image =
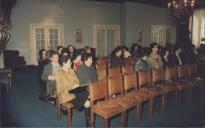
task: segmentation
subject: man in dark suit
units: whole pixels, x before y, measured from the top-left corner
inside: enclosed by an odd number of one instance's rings
[[[178,46],[177,46],[173,55],[172,54],[172,59],[171,59],[172,61],[172,65],[175,66],[180,66],[185,64],[184,57],[182,55],[182,48]]]
[[[58,64],[59,57],[58,53],[54,51],[51,51],[50,54],[49,59],[50,57],[51,62],[45,65],[44,70],[43,68],[43,72],[41,76],[41,79],[46,82],[46,87],[47,95],[52,101],[55,100],[56,94],[55,95],[56,89],[56,85],[55,76],[56,72],[60,69],[59,62]]]

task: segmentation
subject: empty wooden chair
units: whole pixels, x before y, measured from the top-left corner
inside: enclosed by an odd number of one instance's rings
[[[103,118],[104,118],[104,127],[109,127],[109,120],[110,118],[119,114],[121,114],[121,126],[123,126],[124,114],[125,109],[115,102],[111,101],[108,100],[108,84],[107,80],[101,80],[103,81],[99,81],[92,83],[89,84],[90,99],[91,105],[91,123],[91,127],[94,127],[95,121],[95,113]]]
[[[111,77],[115,78],[116,77],[120,77],[121,75],[121,68],[119,67],[115,67],[117,68],[108,68],[108,77],[110,78]]]
[[[137,109],[137,121],[138,123],[141,119],[143,114],[143,108],[142,103],[150,100],[153,97],[148,93],[144,93],[138,90],[137,87],[137,81],[136,72],[131,72],[133,73],[125,74],[123,75],[124,81],[124,89],[126,97],[130,97],[130,99],[134,99],[132,98],[134,97],[136,103]]]
[[[97,70],[98,78],[98,80],[106,80],[107,78],[107,69],[103,69],[101,70]]]
[[[150,110],[151,114],[153,114],[155,109],[154,106],[155,108],[155,97],[158,96],[159,96],[165,93],[165,91],[159,86],[157,86],[153,85],[152,76],[150,75],[152,75],[150,70],[146,70],[148,71],[139,71],[137,72],[138,76],[138,80],[139,90],[142,90],[152,95],[153,98],[152,98],[150,102],[150,107],[151,105]]]
[[[127,58],[123,58],[124,65],[127,66],[131,66],[132,64],[131,60],[132,62],[132,58],[130,57]]]
[[[123,78],[121,77],[117,77],[113,78],[108,78],[108,84],[109,100],[110,100],[114,101],[124,108],[126,110],[127,110],[133,107],[136,107],[135,97],[126,97],[126,95],[124,95],[124,91]],[[127,121],[127,112],[125,111],[126,113],[125,114],[124,125],[126,125]]]
[[[123,66],[122,69],[122,74],[127,74],[135,72],[135,71],[132,65],[128,66]]]
[[[101,60],[100,62],[99,60],[97,64],[96,62],[96,68],[97,72],[98,70],[102,70],[106,69],[107,71],[108,65],[107,61]]]

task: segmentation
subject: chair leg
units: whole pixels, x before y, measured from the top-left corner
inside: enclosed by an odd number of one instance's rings
[[[142,118],[143,113],[142,104],[142,103],[138,104],[137,105],[137,109],[136,107],[137,111],[137,123],[139,123]]]
[[[127,123],[127,118],[128,114],[127,116],[127,111],[123,111],[125,112],[122,112],[121,117],[121,127],[126,127]]]
[[[162,97],[162,110],[165,111],[167,107],[168,94],[163,94]]]
[[[6,85],[6,90],[8,96],[9,94],[9,87],[10,89],[8,82]]]
[[[191,104],[192,102],[192,88],[189,88],[188,91],[188,99]]]
[[[95,122],[95,115],[93,111],[91,109],[91,116],[90,114],[91,118],[90,116],[90,122],[91,128],[94,128]]]
[[[178,89],[175,93],[176,104],[179,104],[181,100],[181,91],[179,90]]]
[[[149,104],[151,105],[149,107],[151,115],[155,114],[154,113],[155,107],[155,98],[153,98],[155,97],[151,98]]]
[[[105,128],[109,128],[109,120],[108,119],[104,119],[104,124]]]
[[[72,126],[72,115],[73,109],[72,108],[68,108],[67,111],[67,116],[68,124],[68,128],[71,128]]]
[[[57,119],[60,120],[61,116],[61,110],[59,109],[61,109],[60,106],[60,105],[57,98],[56,99],[56,109],[57,115]]]

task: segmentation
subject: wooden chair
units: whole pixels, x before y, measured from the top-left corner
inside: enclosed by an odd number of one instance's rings
[[[133,73],[125,74],[123,75],[124,81],[124,87],[125,95],[131,99],[133,99],[134,96],[134,98],[136,103],[137,111],[137,121],[138,123],[141,119],[143,114],[143,108],[142,103],[150,100],[153,97],[148,93],[144,93],[138,90],[137,87],[137,79],[136,72],[131,72]]]
[[[92,83],[89,84],[90,99],[91,105],[91,123],[91,127],[94,127],[95,121],[95,113],[103,118],[104,118],[104,127],[109,127],[109,120],[110,118],[119,114],[121,114],[121,126],[125,125],[124,124],[123,122],[124,118],[124,114],[123,113],[125,112],[124,108],[120,106],[120,105],[115,102],[111,101],[108,100],[108,81],[106,80],[102,80],[104,81],[99,81]]]
[[[151,94],[153,98],[150,101],[150,113],[153,114],[155,109],[155,97],[158,96],[162,95],[166,92],[159,86],[153,86],[152,75],[150,70],[146,70],[148,71],[139,71],[137,72],[138,76],[138,80],[139,90],[142,90],[147,93]]]
[[[131,61],[132,61],[131,57],[127,57],[129,58],[123,58],[124,65],[127,66],[131,66],[132,65]]]
[[[182,90],[188,89],[188,96],[190,103],[192,100],[192,89],[193,85],[192,84],[188,84],[185,79],[188,75],[188,70],[186,65],[182,66],[178,66],[177,69],[178,67],[178,79],[175,83],[176,86],[178,91],[177,90],[178,96],[177,103],[180,103],[181,98],[181,94]]]
[[[131,65],[129,66],[123,66],[122,69],[122,74],[127,74],[135,72],[133,66]]]
[[[107,70],[108,69],[108,65],[107,61],[103,60],[100,61],[99,60],[97,64],[96,62],[96,68],[97,72],[98,70],[102,70],[106,69]]]
[[[165,80],[166,86],[165,91],[168,93],[175,91],[175,95],[176,101],[177,103],[178,95],[177,89],[175,85],[175,81],[177,80],[177,74],[178,70],[177,72],[177,67],[168,67],[170,68],[166,68],[165,71]],[[167,101],[165,104],[165,107],[167,107]]]
[[[11,83],[12,70],[10,69],[0,69],[0,74],[1,74],[7,78],[7,83],[5,85],[6,87],[6,91],[8,95],[9,93],[9,89],[10,89],[12,84]]]
[[[107,78],[107,69],[103,69],[101,70],[97,70],[98,78],[98,80],[106,80]]]
[[[128,97],[125,95],[124,94],[124,90],[123,79],[121,75],[120,77],[110,78],[108,78],[108,88],[109,96],[109,100],[113,101],[117,103],[121,106],[126,110],[124,114],[125,118],[123,122],[125,123],[123,123],[126,127],[127,121],[127,110],[133,107],[136,107],[136,102],[135,97]]]
[[[71,128],[72,126],[72,122],[73,108],[74,108],[73,104],[68,102],[69,103],[65,103],[61,104],[60,105],[58,96],[57,94],[56,101],[56,105],[57,119],[60,120],[61,116],[61,107],[62,107],[66,108],[67,112],[67,118],[68,124],[68,128]]]
[[[108,68],[108,77],[110,78],[111,77],[115,78],[116,77],[120,77],[121,75],[121,68],[119,67],[115,67],[117,68]]]

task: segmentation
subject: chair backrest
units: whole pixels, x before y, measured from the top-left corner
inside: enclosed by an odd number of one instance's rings
[[[116,77],[120,77],[121,75],[121,68],[120,67],[117,67],[113,68],[108,68],[108,77],[112,77],[115,78]]]
[[[164,70],[163,68],[159,68],[157,69],[152,69],[152,83],[154,84],[159,82],[163,82],[165,78],[164,73],[165,75]]]
[[[94,102],[100,100],[104,99],[107,100],[108,98],[108,81],[106,80],[101,80],[103,81],[98,81],[91,83],[89,83],[89,91],[91,104],[94,104]]]
[[[185,65],[181,66],[178,66],[178,78],[180,79],[188,76],[188,73],[187,66]]]
[[[123,95],[123,87],[124,89],[123,84],[123,79],[121,75],[120,77],[110,78],[108,78],[108,90],[109,96],[111,99],[113,95]]]
[[[197,65],[189,65],[188,68],[188,75],[191,76],[197,76],[198,74],[197,75],[198,72]]]
[[[124,89],[125,93],[129,92],[129,91],[137,88],[138,86],[136,72],[133,72],[129,74],[125,74],[123,75],[124,79]]]
[[[178,71],[177,67],[169,67],[165,69],[165,79],[166,81],[171,80],[176,80],[177,78]]]
[[[129,58],[123,58],[124,64],[126,66],[130,66],[131,64],[131,57],[127,57]]]
[[[122,69],[122,74],[129,74],[135,72],[133,66],[131,65],[129,66],[123,66]]]
[[[151,85],[152,83],[151,75],[151,71],[149,70],[145,70],[147,71],[137,71],[138,82],[138,86],[140,86],[137,88],[140,88],[145,85]]]
[[[108,67],[108,63],[105,61],[103,61],[96,64],[96,70],[102,70],[106,69],[106,71]]]
[[[101,70],[97,70],[98,78],[98,80],[106,80],[107,78],[107,69],[103,69]]]

